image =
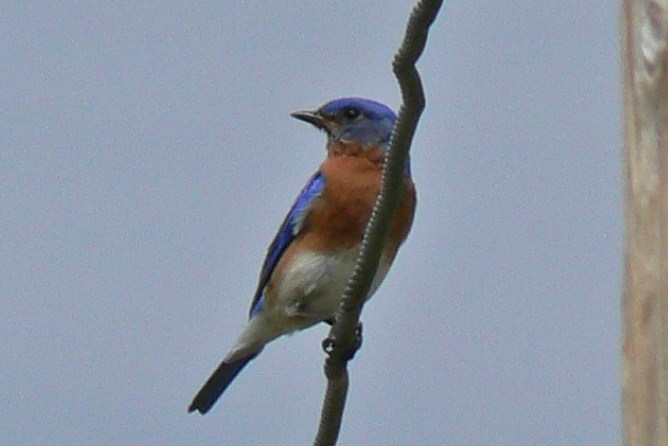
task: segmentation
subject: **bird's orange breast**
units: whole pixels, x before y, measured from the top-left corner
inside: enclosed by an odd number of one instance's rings
[[[335,250],[357,246],[363,238],[363,234],[380,189],[382,174],[382,154],[372,153],[367,156],[329,156],[320,168],[325,180],[325,186],[321,196],[313,205],[305,224],[309,228],[305,233],[305,243],[315,250]],[[389,236],[391,249],[395,251],[408,234],[412,223],[416,200],[414,186],[407,177],[404,181],[404,194],[398,211],[394,218]]]

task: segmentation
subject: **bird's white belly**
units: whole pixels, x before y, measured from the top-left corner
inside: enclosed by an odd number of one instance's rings
[[[228,355],[225,361],[233,361],[252,352],[257,353],[268,342],[282,335],[287,334],[333,317],[339,306],[341,298],[356,262],[358,254],[357,248],[333,253],[305,252],[295,257],[285,271],[274,289],[277,294],[271,296],[274,303],[253,316],[239,337],[234,347]],[[388,272],[391,262],[391,257],[385,253],[381,258],[377,271],[368,294],[367,299],[375,292]]]
[[[323,320],[332,317],[338,308],[343,293],[354,268],[358,254],[358,249],[351,249],[334,253],[306,252],[296,257],[286,271],[278,287],[278,307],[288,316],[302,316],[315,321]],[[368,295],[367,299],[374,293],[386,275],[390,266],[387,256],[383,255]]]

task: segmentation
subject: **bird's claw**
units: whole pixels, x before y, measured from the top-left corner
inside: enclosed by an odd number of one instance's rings
[[[359,349],[361,348],[363,339],[363,327],[361,322],[359,322],[356,327],[355,332],[355,337],[353,343],[348,350],[342,357],[347,361],[352,360]],[[334,349],[340,345],[335,338],[329,336],[322,341],[322,347],[326,354],[331,356]]]

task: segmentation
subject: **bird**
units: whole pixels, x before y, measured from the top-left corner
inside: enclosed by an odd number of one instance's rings
[[[319,168],[309,179],[284,219],[267,251],[259,276],[258,284],[251,303],[248,320],[232,348],[192,400],[187,412],[207,413],[243,368],[261,352],[267,343],[283,335],[307,328],[324,321],[331,324],[358,256],[365,228],[381,186],[383,164],[396,118],[395,113],[387,106],[372,100],[355,97],[346,97],[327,102],[317,110],[293,112],[291,116],[312,125],[326,134],[326,156]],[[399,248],[407,237],[412,225],[416,206],[416,190],[411,177],[410,160],[407,160],[403,178],[402,197],[384,243],[378,268],[366,299],[370,298],[381,284],[394,260]]]

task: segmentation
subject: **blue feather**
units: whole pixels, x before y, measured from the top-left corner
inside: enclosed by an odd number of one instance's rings
[[[313,201],[320,196],[325,184],[325,178],[319,170],[309,180],[303,189],[285,218],[281,226],[268,249],[260,274],[258,286],[252,302],[249,316],[252,317],[262,310],[264,301],[264,294],[265,288],[275,268],[284,252],[301,230],[306,216]]]

